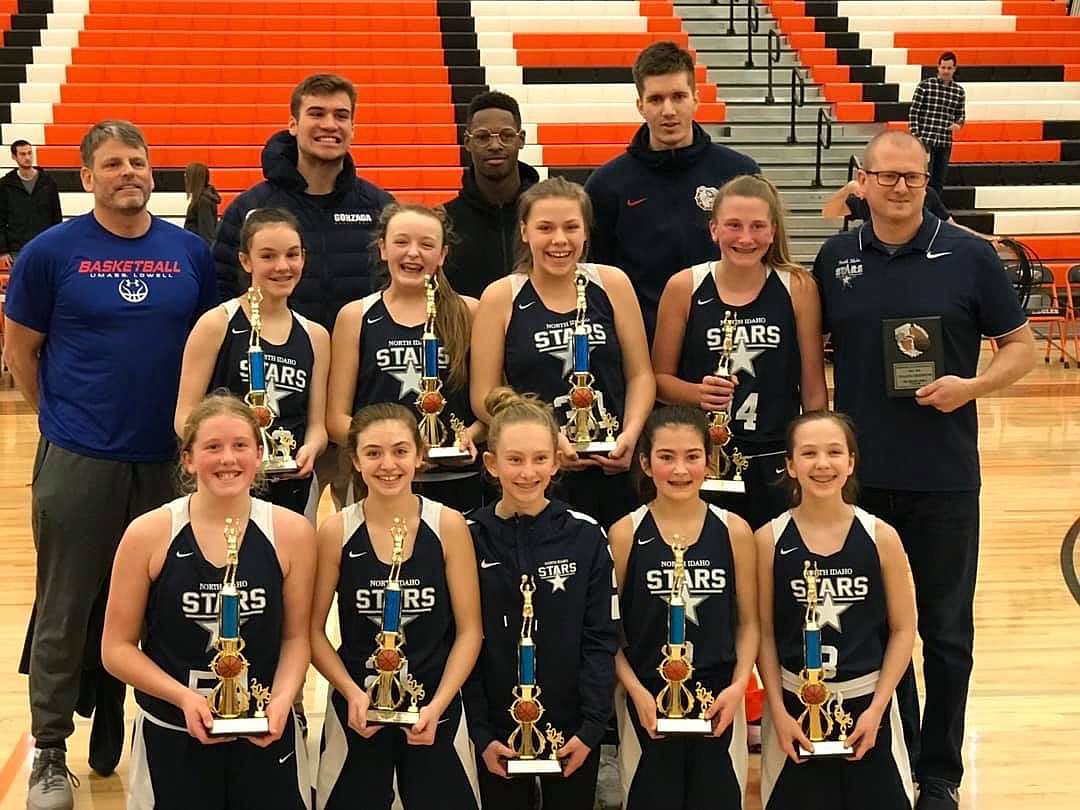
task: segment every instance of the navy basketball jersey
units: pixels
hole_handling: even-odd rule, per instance
[[[576,312],[559,313],[549,310],[537,294],[527,275],[516,272],[510,276],[512,287],[512,309],[505,337],[504,374],[509,385],[520,393],[532,392],[548,403],[569,393],[574,361],[572,343]],[[603,394],[603,407],[624,422],[625,382],[621,349],[616,332],[612,304],[603,286],[599,272],[594,264],[581,264],[577,267],[584,272],[589,282],[586,288],[586,312],[589,335],[589,368],[595,378],[594,389]]]
[[[409,671],[425,688],[429,699],[437,688],[456,633],[446,576],[444,554],[439,532],[442,504],[420,497],[420,521],[412,554],[400,567],[400,581],[402,596],[401,625],[405,638],[404,653],[409,663]],[[370,539],[363,509],[364,500],[342,509],[344,521],[343,542],[337,591],[341,639],[339,654],[349,673],[358,684],[366,688],[366,678],[376,673],[370,660],[375,650],[375,636],[382,626],[382,598],[390,566],[378,558]]]
[[[693,667],[701,678],[719,675],[728,677],[736,661],[735,640],[737,621],[736,587],[734,561],[727,525],[727,511],[709,504],[701,533],[696,542],[687,548],[685,555],[686,638],[693,646]],[[631,514],[634,531],[621,598],[621,613],[628,638],[625,653],[638,678],[645,684],[660,685],[657,667],[661,659],[661,647],[668,639],[668,600],[671,593],[674,559],[672,549],[661,535],[648,506],[641,506]]]
[[[835,679],[842,681],[862,676],[880,668],[888,635],[885,595],[875,537],[876,517],[856,507],[851,525],[842,548],[830,556],[819,556],[808,550],[789,511],[772,520],[774,539],[774,630],[780,664],[787,670],[797,673],[805,666],[803,639],[806,608],[806,588],[803,576],[805,561],[816,562],[819,573],[818,606],[824,666],[836,670]]]
[[[747,305],[736,307],[724,303],[719,296],[714,279],[715,261],[694,266],[690,305],[677,377],[697,384],[705,375],[714,375],[723,341],[722,323],[727,309],[736,320],[731,373],[739,377],[732,406],[732,427],[740,446],[774,443],[784,439],[788,423],[800,413],[801,358],[790,291],[791,271],[766,268],[766,280],[756,299]]]
[[[359,338],[360,352],[356,390],[353,405],[354,413],[366,405],[386,402],[399,403],[415,413],[415,404],[422,387],[423,367],[422,347],[423,325],[403,326],[395,322],[385,304],[382,291],[363,298],[363,312]],[[446,381],[449,368],[449,357],[446,346],[440,340],[439,353],[439,368],[446,405],[441,418],[448,427],[451,413],[468,425],[475,421],[470,406],[467,386],[457,390],[450,390]]]
[[[286,343],[279,345],[272,344],[260,336],[260,343],[264,352],[266,384],[268,400],[276,416],[272,429],[282,427],[290,431],[296,440],[298,448],[303,446],[308,414],[309,388],[314,372],[314,351],[309,332],[309,321],[292,311],[292,323]],[[226,388],[241,398],[249,392],[249,379],[247,354],[250,338],[250,323],[237,298],[221,304],[228,316],[228,327],[217,357],[208,392],[220,388]]]
[[[190,495],[166,504],[172,518],[171,540],[162,569],[149,589],[141,650],[167,674],[192,689],[207,694],[219,682],[210,669],[218,628],[217,600],[226,570],[206,561],[191,529],[189,513]],[[273,682],[280,652],[283,622],[283,575],[275,548],[271,503],[252,498],[249,520],[240,545],[236,578],[240,597],[240,634],[245,643],[243,654],[250,664],[246,676],[249,684],[253,679],[269,687]],[[172,704],[136,690],[137,703],[151,715],[167,723],[184,726],[183,712]]]

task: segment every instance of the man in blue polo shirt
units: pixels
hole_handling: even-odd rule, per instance
[[[65,758],[66,740],[74,731],[73,712],[93,710],[89,765],[102,776],[114,771],[122,750],[124,686],[102,670],[88,683],[83,661],[96,662],[111,564],[122,533],[133,518],[170,500],[174,490],[176,442],[172,427],[184,341],[197,318],[217,302],[216,280],[210,250],[202,239],[146,211],[154,183],[143,133],[127,121],[105,121],[90,128],[80,144],[83,187],[95,197],[92,212],[53,227],[24,246],[13,269],[6,300],[7,330],[5,356],[23,396],[39,416],[40,437],[32,477],[32,527],[37,554],[35,614],[29,664],[31,727],[38,749],[29,782],[28,810],[60,810],[74,806]]]
[[[968,684],[972,667],[973,609],[979,534],[979,467],[976,398],[1007,386],[1027,373],[1035,362],[1034,341],[1017,298],[995,252],[986,241],[939,220],[924,209],[928,157],[920,142],[905,132],[886,132],[869,142],[858,178],[872,218],[857,229],[829,238],[813,265],[822,298],[825,331],[831,332],[835,355],[835,407],[855,420],[860,446],[858,474],[863,490],[861,504],[899,530],[914,576],[924,657],[926,703],[920,731],[912,668],[898,690],[915,775],[922,788],[917,810],[955,810],[963,768],[961,752]],[[983,334],[997,339],[1000,349],[982,372],[977,368]],[[937,352],[941,366],[927,374],[927,361]],[[918,346],[902,342],[901,336],[920,335]],[[920,375],[928,374],[922,383],[903,383]]]

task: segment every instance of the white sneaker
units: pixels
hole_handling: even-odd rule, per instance
[[[66,768],[66,752],[59,747],[37,750],[29,781],[27,800],[27,810],[72,810],[74,806],[72,786],[79,787],[79,780]]]

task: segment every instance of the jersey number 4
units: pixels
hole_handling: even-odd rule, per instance
[[[758,398],[759,394],[754,392],[749,394],[738,409],[735,415],[736,420],[742,422],[744,431],[752,431],[756,430]]]

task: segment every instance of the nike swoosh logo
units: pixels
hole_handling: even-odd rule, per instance
[[[365,551],[359,552],[360,553],[349,551],[349,558],[353,559],[361,557],[367,554],[369,552]]]
[[[776,474],[779,475],[783,474],[786,472],[786,468],[782,466],[775,470]]]
[[[714,300],[714,296],[706,299],[698,299],[696,303],[700,306],[706,305]]]
[[[368,318],[367,321],[368,324],[374,324],[382,320],[384,316],[380,316],[376,318]]]
[[[519,304],[518,306],[519,310],[525,310],[532,306],[537,302],[534,301],[527,304]]]
[[[501,565],[501,562],[497,561],[493,562],[490,562],[486,560],[481,560],[481,568],[486,569]]]
[[[638,540],[637,543],[640,546],[646,545],[650,543],[657,538],[653,537],[652,537],[651,538],[644,540]]]
[[[175,556],[178,558],[185,558],[193,555],[195,551],[190,551],[186,553],[182,553],[178,551]]]
[[[646,201],[648,197],[644,197],[639,199],[633,200],[627,200],[626,204],[628,208],[633,208],[638,206]]]
[[[926,254],[927,259],[931,260],[945,256],[951,255],[953,253],[950,251],[937,253],[933,253],[928,251]]]
[[[793,547],[786,549],[780,549],[780,556],[784,556],[793,552],[797,550],[797,547]]]
[[[283,756],[278,759],[279,764],[283,764],[290,758],[294,755],[295,751],[290,751],[289,753]]]
[[[249,331],[246,329],[238,329],[232,328],[231,333],[237,335],[241,334],[245,334]]]

